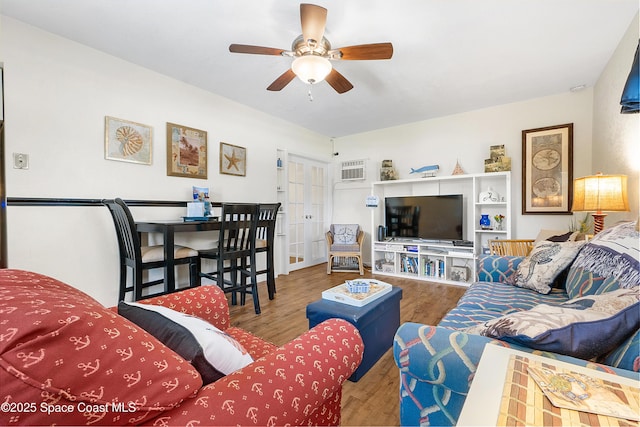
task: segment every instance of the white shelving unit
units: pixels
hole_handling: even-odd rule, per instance
[[[479,254],[488,247],[488,240],[493,239],[511,239],[511,225],[513,216],[512,212],[511,197],[511,177],[510,172],[497,172],[493,173],[478,174],[473,176],[473,194],[475,194],[473,216],[474,234],[473,239],[467,238],[474,241],[475,253]],[[498,201],[480,201],[480,194],[488,192],[491,188],[498,197]],[[480,218],[482,214],[487,214],[491,220],[491,228],[484,230],[480,227]],[[494,217],[499,214],[506,216],[503,221],[501,230],[497,230]]]
[[[275,254],[276,274],[288,274],[288,237],[287,233],[288,227],[288,185],[287,166],[288,162],[286,150],[277,149],[276,175],[276,200],[282,204],[277,215],[275,238]]]
[[[433,281],[470,283],[472,280],[473,266],[475,258],[472,247],[465,247],[455,246],[450,243],[435,243],[389,241],[391,242],[375,242],[373,248],[373,270],[375,274],[384,274]]]
[[[512,217],[510,172],[457,175],[393,181],[379,181],[372,183],[372,195],[379,197],[379,206],[372,209],[371,233],[372,239],[371,256],[374,274],[408,277],[422,280],[453,283],[467,285],[475,279],[475,258],[484,251],[490,239],[502,238],[507,239],[511,238],[511,221]],[[435,195],[449,195],[451,194],[463,194],[463,239],[472,242],[467,246],[459,246],[447,241],[399,240],[377,241],[377,229],[379,225],[385,225],[384,212],[384,197]],[[480,220],[482,214],[488,215],[492,222],[492,229],[481,229]],[[493,201],[480,201],[480,193],[488,192],[490,188],[499,198],[493,197]],[[496,230],[494,216],[500,214],[505,217],[500,230]]]

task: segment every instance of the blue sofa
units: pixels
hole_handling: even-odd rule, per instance
[[[478,261],[477,282],[473,283],[454,308],[435,326],[407,323],[401,325],[394,339],[394,359],[400,371],[400,423],[406,426],[430,425],[454,426],[462,409],[485,345],[490,344],[506,346],[581,365],[640,379],[640,302],[627,308],[624,327],[614,326],[612,331],[600,328],[598,322],[582,323],[580,333],[561,328],[553,333],[588,334],[596,345],[614,335],[605,353],[587,360],[571,357],[551,350],[565,346],[563,335],[548,336],[541,343],[519,335],[498,338],[478,334],[478,328],[506,315],[528,311],[541,304],[556,306],[578,297],[594,298],[610,292],[631,294],[632,299],[640,293],[639,246],[640,236],[637,229],[637,222],[621,224],[601,232],[584,245],[566,270],[566,274],[547,295],[509,283],[524,258],[514,257],[482,256]]]

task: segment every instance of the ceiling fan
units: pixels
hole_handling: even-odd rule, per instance
[[[228,49],[233,53],[239,53],[284,56],[295,58],[292,63],[291,67],[275,80],[267,89],[271,91],[280,91],[297,76],[306,83],[313,84],[326,80],[332,88],[341,94],[353,89],[353,85],[341,74],[333,68],[329,60],[368,60],[391,59],[393,52],[393,46],[390,42],[359,45],[332,49],[330,43],[324,36],[327,13],[327,9],[313,4],[300,4],[300,11],[302,34],[293,41],[291,50],[240,44],[231,44]]]

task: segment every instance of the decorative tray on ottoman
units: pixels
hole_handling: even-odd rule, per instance
[[[329,289],[322,292],[322,299],[334,301],[354,306],[361,307],[379,298],[392,291],[392,286],[387,283],[372,279],[356,279]],[[356,290],[366,290],[368,287],[368,292],[350,292],[348,288]]]

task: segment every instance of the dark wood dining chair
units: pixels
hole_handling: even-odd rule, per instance
[[[221,222],[217,246],[213,248],[199,251],[200,259],[210,259],[216,261],[216,270],[211,272],[200,272],[199,276],[213,281],[225,292],[232,294],[232,304],[236,304],[237,292],[241,297],[241,304],[244,305],[247,292],[252,294],[256,314],[261,314],[257,283],[255,240],[259,213],[259,205],[243,203],[223,203],[220,218]]]
[[[164,245],[142,246],[140,237],[136,230],[133,217],[126,203],[121,198],[103,200],[102,202],[109,210],[113,219],[116,231],[119,248],[120,260],[120,275],[119,300],[124,300],[127,293],[132,292],[134,301],[168,293],[168,289],[178,289],[174,286],[169,287],[164,278],[148,281],[143,281],[143,272],[148,270],[164,268],[166,264],[164,257]],[[189,282],[191,288],[199,285],[199,272],[200,264],[197,250],[185,246],[175,245],[174,249],[175,265],[189,264]],[[164,283],[164,290],[150,294],[144,295],[142,290]],[[128,281],[128,270],[132,270],[132,278]]]
[[[262,253],[266,253],[265,268],[257,271],[257,275],[266,274],[267,289],[270,300],[274,299],[276,291],[275,276],[274,249],[275,232],[277,216],[281,203],[274,203],[264,204],[259,204],[259,221],[256,232],[256,254]]]

